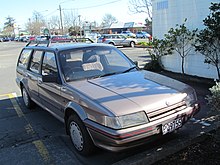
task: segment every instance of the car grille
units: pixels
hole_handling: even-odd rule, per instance
[[[182,102],[177,103],[161,109],[158,109],[154,111],[147,113],[148,116],[150,121],[154,121],[165,117],[178,112],[186,108],[186,104],[185,101],[180,101]]]

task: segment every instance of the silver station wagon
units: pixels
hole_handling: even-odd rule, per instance
[[[129,38],[125,36],[122,34],[102,34],[100,38],[99,37],[97,42],[100,43],[110,44],[116,46],[127,46],[134,47],[135,45],[136,43],[137,45],[137,40],[133,38]]]
[[[43,46],[37,45],[29,45],[23,48],[20,54],[17,65],[17,76],[16,81],[21,91],[25,105],[30,109],[35,103],[44,109],[48,111],[58,119],[65,123],[66,132],[70,137],[75,148],[80,154],[87,155],[93,153],[95,146],[112,151],[119,151],[146,143],[152,135],[164,135],[173,131],[179,128],[191,118],[199,109],[197,102],[197,97],[194,89],[187,85],[170,78],[148,71],[140,70],[131,60],[115,47],[107,44],[93,44],[79,43],[77,44],[60,44]]]

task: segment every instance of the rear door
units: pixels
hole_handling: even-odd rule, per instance
[[[41,60],[43,55],[43,51],[39,50],[34,50],[34,51],[31,58],[28,72],[27,73],[27,85],[29,89],[28,88],[31,98],[38,103],[40,103],[40,99],[38,93],[38,82],[41,78],[40,72],[41,64]]]
[[[125,46],[129,46],[130,45],[130,41],[126,39],[128,38],[123,35],[118,36],[121,38],[121,45]]]
[[[124,40],[121,36],[123,35],[114,35],[113,38],[114,36],[114,40],[116,44],[117,45],[123,45]]]

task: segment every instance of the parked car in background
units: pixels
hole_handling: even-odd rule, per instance
[[[125,35],[127,37],[136,38],[136,35],[133,33],[129,31],[122,31],[121,34]]]
[[[106,149],[112,151],[119,151],[147,143],[150,139],[158,135],[162,136],[172,132],[180,128],[192,117],[199,111],[199,106],[197,102],[197,97],[194,89],[183,83],[167,77],[149,71],[141,70],[126,56],[118,49],[112,45],[94,43],[90,44],[59,44],[43,46],[34,46],[28,45],[23,48],[19,56],[16,69],[17,73],[16,81],[21,91],[24,103],[29,108],[33,107],[34,102],[49,112],[61,121],[65,123],[65,129],[71,140],[76,151],[81,154],[86,155],[94,153],[94,146]]]
[[[36,37],[34,36],[29,36],[28,41],[32,41],[36,40]]]
[[[111,44],[115,46],[127,46],[134,47],[135,45],[136,43],[137,45],[137,40],[133,38],[128,38],[125,36],[121,34],[103,34],[99,39],[98,37],[98,41],[96,42],[101,43]]]
[[[14,40],[15,41],[19,41],[19,37],[15,37]]]
[[[51,38],[51,42],[72,42],[72,38],[70,36],[64,35],[57,35],[49,37]]]
[[[47,37],[45,36],[36,36],[35,39],[35,41],[43,41],[47,40]]]
[[[142,31],[138,32],[136,34],[137,39],[138,38],[147,38],[151,39],[152,38],[150,34],[146,32]]]
[[[6,42],[10,41],[10,38],[8,37],[1,37],[0,40],[0,42]]]
[[[24,42],[28,42],[29,40],[29,36],[20,36],[19,41]]]

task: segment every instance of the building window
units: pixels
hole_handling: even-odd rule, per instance
[[[165,1],[157,2],[157,10],[169,9],[168,8],[168,0]]]

